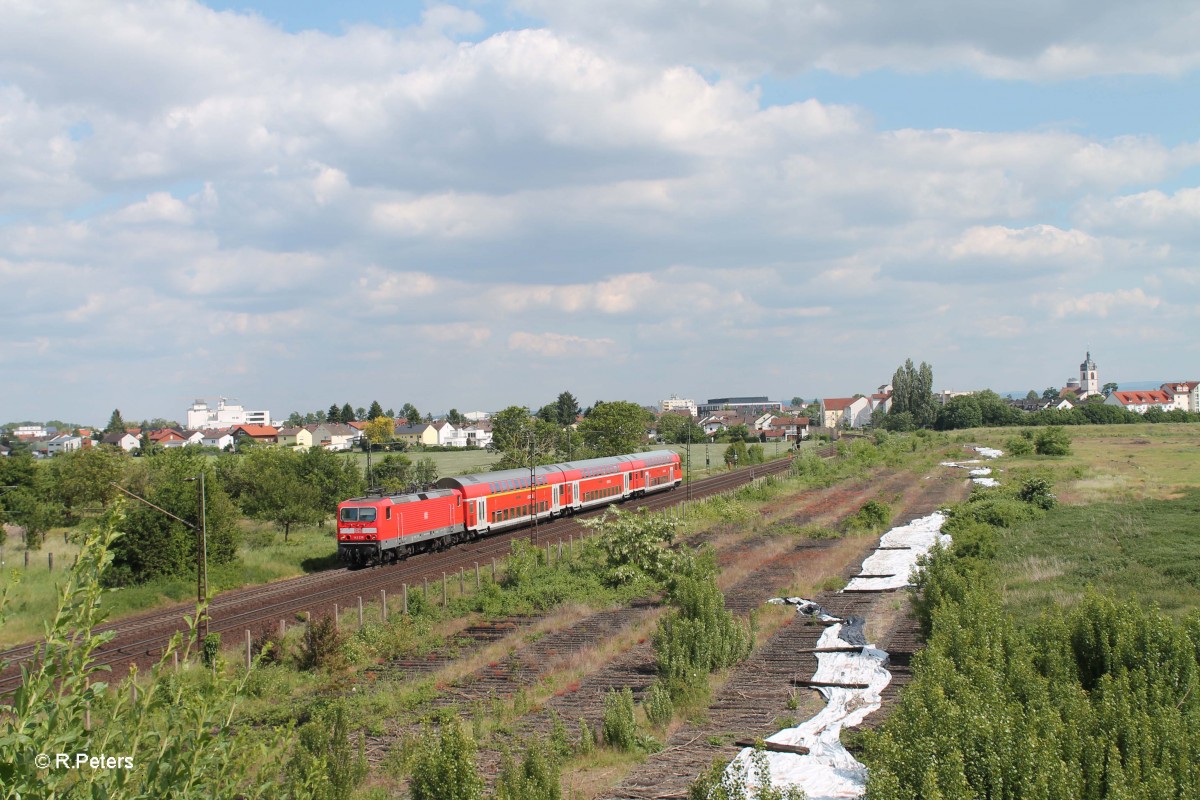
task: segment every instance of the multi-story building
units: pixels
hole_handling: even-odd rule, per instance
[[[679,398],[676,394],[672,394],[669,398],[660,402],[661,411],[664,413],[678,411],[686,411],[694,418],[698,415],[698,407],[694,400]]]
[[[228,402],[226,397],[220,397],[215,408],[210,406],[205,399],[197,399],[187,411],[187,428],[193,430],[231,427],[241,425],[271,426],[270,416],[268,410],[248,411],[240,404]]]
[[[781,412],[784,405],[780,402],[772,402],[765,396],[757,396],[755,397],[741,397],[711,398],[704,404],[698,406],[697,413],[701,415],[709,415],[716,411],[725,410],[737,411],[741,416],[750,417],[755,417],[767,412]]]

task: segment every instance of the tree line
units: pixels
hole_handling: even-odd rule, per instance
[[[38,549],[51,528],[73,526],[107,509],[123,489],[196,526],[200,521],[202,474],[209,564],[230,564],[236,560],[239,540],[238,518],[245,517],[275,523],[286,540],[295,524],[320,524],[334,515],[338,502],[365,490],[365,481],[354,460],[317,447],[301,452],[286,448],[256,447],[241,453],[223,453],[215,456],[195,448],[170,448],[135,459],[117,449],[99,447],[62,454],[41,464],[25,453],[0,460],[0,485],[12,487],[0,494],[0,521],[13,523],[25,529],[25,547]],[[112,545],[113,563],[105,578],[112,585],[124,585],[195,573],[195,530],[144,504],[132,500],[127,508],[120,537]]]

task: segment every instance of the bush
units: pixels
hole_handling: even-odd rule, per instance
[[[1057,498],[1051,491],[1051,483],[1045,479],[1036,477],[1024,480],[1019,489],[1017,495],[1019,499],[1044,510],[1049,510],[1057,504]]]
[[[1034,449],[1029,437],[1023,436],[1016,436],[1008,439],[1005,444],[1005,450],[1007,454],[1014,456],[1024,456],[1032,454]]]
[[[1061,426],[1050,426],[1040,430],[1035,439],[1035,450],[1038,455],[1059,456],[1070,455],[1071,438]]]
[[[589,755],[595,751],[595,736],[591,727],[587,722],[585,718],[580,717],[579,722],[579,740],[577,746],[577,751],[582,755]]]
[[[410,792],[412,800],[482,800],[484,793],[484,785],[475,760],[475,743],[467,736],[456,716],[442,725],[439,735],[435,736],[429,730],[421,737],[419,749],[416,755],[410,782]]]
[[[693,705],[707,695],[707,674],[742,661],[749,653],[752,645],[749,630],[724,608],[724,597],[717,585],[711,564],[705,559],[697,559],[691,572],[677,577],[668,594],[678,609],[662,618],[654,636],[658,673],[676,704]]]
[[[602,741],[610,747],[623,752],[634,752],[638,747],[638,735],[634,711],[633,695],[629,688],[625,688],[620,692],[611,689],[605,696],[605,706],[602,727]]]
[[[221,640],[220,633],[213,632],[208,634],[203,638],[202,659],[205,666],[212,668],[216,666],[219,655]]]
[[[495,800],[561,800],[560,771],[557,761],[546,757],[540,742],[534,742],[527,750],[520,765],[516,764],[510,753],[505,752],[502,758],[501,768],[496,783],[494,796]]]
[[[309,620],[297,658],[299,668],[303,670],[321,669],[335,671],[347,667],[347,659],[343,649],[345,638],[338,629],[331,615],[325,615],[314,622]]]
[[[769,764],[765,751],[757,746],[750,758],[754,774],[754,788],[748,788],[748,771],[744,760],[739,759],[727,768],[721,761],[715,761],[707,771],[700,774],[689,788],[688,800],[805,800],[806,794],[797,787],[778,789],[773,786]]]
[[[651,687],[642,703],[647,719],[652,725],[663,726],[670,722],[674,715],[674,705],[670,693],[661,683],[656,681]]]
[[[360,734],[356,754],[351,742],[344,704],[339,702],[331,709],[300,728],[298,742],[287,767],[287,794],[294,797],[309,797],[324,800],[348,800],[355,787],[366,777],[368,769],[364,751],[364,739]]]
[[[847,521],[845,526],[847,530],[855,530],[874,531],[883,529],[890,523],[892,515],[889,504],[872,499],[865,504],[851,517]]]

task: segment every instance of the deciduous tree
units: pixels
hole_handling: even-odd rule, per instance
[[[598,456],[610,456],[638,452],[646,442],[646,433],[651,420],[651,414],[637,404],[624,401],[597,403],[592,409],[592,413],[578,426],[588,446]]]

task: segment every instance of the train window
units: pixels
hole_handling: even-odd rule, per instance
[[[340,519],[343,521],[354,521],[371,522],[376,520],[376,509],[372,507],[344,507],[341,511]]]
[[[390,520],[392,516],[392,508],[388,506],[385,510],[385,519]]]

